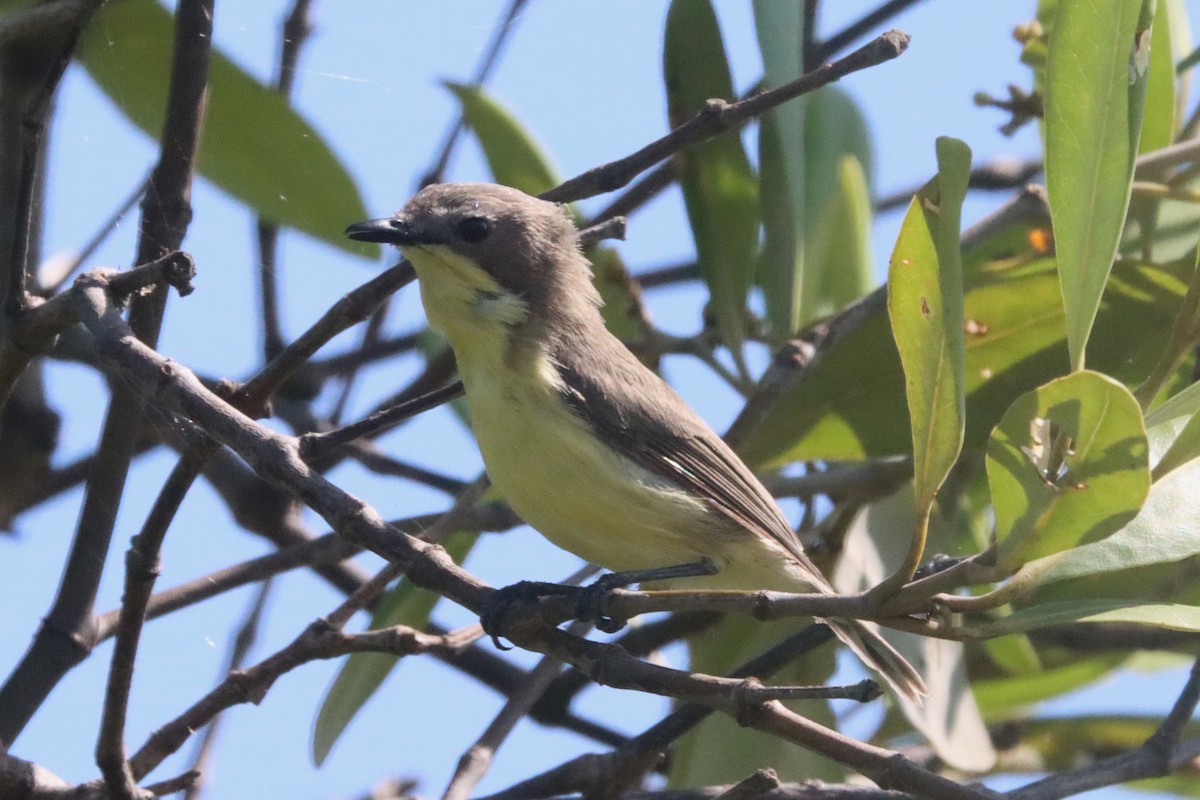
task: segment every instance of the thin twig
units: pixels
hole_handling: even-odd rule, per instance
[[[139,396],[119,385],[110,404],[77,526],[76,533],[55,599],[31,645],[0,690],[0,740],[12,742],[63,675],[87,656],[95,642],[90,638],[94,603],[141,420],[142,402]],[[177,40],[167,111],[160,142],[160,157],[142,208],[141,234],[134,263],[147,263],[179,247],[190,219],[189,186],[199,134],[207,76],[207,56],[211,38],[211,8],[192,14],[195,3],[183,3],[176,16]],[[157,339],[165,298],[165,289],[135,298],[130,310],[131,333],[152,345]],[[115,756],[107,761],[115,778],[120,771]],[[196,33],[184,44],[182,32]]]
[[[500,711],[473,745],[462,755],[445,791],[441,800],[467,800],[473,790],[489,769],[493,756],[518,723],[528,712],[562,670],[562,663],[556,658],[547,656],[542,658],[530,673],[527,682],[511,695]],[[590,628],[590,624],[577,622],[568,628],[572,634],[582,636]]]
[[[20,119],[5,119],[5,136],[15,135],[15,148],[20,160],[14,194],[12,227],[4,273],[4,294],[0,315],[5,321],[15,317],[28,306],[27,283],[31,237],[36,227],[33,223],[38,168],[51,102],[63,75],[74,54],[79,36],[101,3],[97,0],[72,7],[58,20],[54,28],[40,32],[52,39],[34,42],[32,46],[45,48],[42,55],[34,56],[21,46],[24,42],[7,42],[3,56],[6,83],[16,84],[4,88],[6,110],[14,110]],[[11,223],[5,219],[5,229]]]
[[[338,448],[363,437],[376,436],[414,416],[463,395],[464,390],[460,380],[449,385],[370,415],[359,421],[329,432],[304,434],[300,439],[301,453],[306,461],[314,462],[326,458]]]
[[[330,626],[323,618],[311,624],[289,645],[252,667],[234,672],[180,716],[156,730],[130,760],[134,776],[142,777],[181,747],[194,731],[209,723],[215,715],[234,705],[260,700],[280,676],[303,664],[316,660],[335,658],[355,652],[382,652],[403,656],[435,651],[452,652],[465,644],[464,637],[457,633],[440,636],[430,635],[403,626],[351,635]]]
[[[866,14],[858,20],[848,25],[842,30],[823,40],[817,48],[816,63],[821,63],[832,57],[856,40],[867,34],[871,30],[885,24],[897,15],[921,0],[891,0]]]
[[[528,0],[511,0],[502,20],[497,26],[471,81],[472,86],[481,86],[486,82],[504,46],[515,27],[514,23]],[[432,166],[428,169],[419,182],[420,187],[441,182],[455,146],[465,126],[465,117],[460,113],[446,135]]]
[[[713,713],[713,708],[700,705],[686,705],[677,709],[609,754],[601,755],[589,754],[578,757],[482,800],[516,800],[527,797],[546,797],[577,792],[590,795],[602,789],[618,791],[636,781],[646,770],[653,769],[666,748]],[[832,640],[834,634],[827,626],[816,624],[807,627],[735,669],[728,677],[732,679],[741,679],[753,676],[767,678],[801,656]],[[612,785],[617,776],[621,776],[623,785]]]
[[[181,0],[175,14],[174,49],[166,114],[160,142],[160,156],[142,204],[142,219],[135,263],[145,263],[179,248],[191,219],[190,190],[205,112],[213,25],[214,0]],[[130,800],[137,794],[136,783],[125,757],[124,732],[133,668],[145,611],[157,572],[158,553],[174,510],[162,517],[154,513],[163,509],[157,502],[139,536],[129,551],[125,581],[126,593],[110,670],[96,752],[97,763],[115,799]],[[118,474],[101,480],[91,474],[80,523],[80,538],[86,533],[103,545],[85,553],[88,561],[107,551],[145,402],[144,398],[122,387],[114,393],[100,448],[102,461]],[[129,309],[129,327],[133,334],[152,348],[157,342],[166,306],[167,288],[160,285],[134,297]],[[94,513],[95,526],[89,531],[85,522],[89,507],[108,506]],[[92,618],[93,588],[85,615]],[[101,569],[89,567],[96,581]],[[69,564],[64,584],[72,571]]]
[[[250,650],[257,639],[261,622],[273,583],[272,578],[262,582],[243,621],[230,644],[229,653],[222,675],[226,675],[240,669],[243,665]],[[197,776],[185,790],[184,800],[197,800],[205,785],[203,776],[212,755],[222,716],[218,714],[206,728],[197,744],[191,770]]]
[[[58,276],[52,285],[40,287],[40,292],[46,296],[50,296],[62,290],[66,283],[91,257],[118,226],[124,218],[144,196],[150,180],[148,175],[139,181],[135,188],[103,223]]]
[[[815,90],[854,72],[884,63],[899,56],[906,50],[910,37],[901,31],[890,31],[841,60],[821,67],[785,85],[734,103],[714,98],[695,116],[661,138],[626,157],[589,170],[540,195],[542,199],[558,202],[571,202],[620,188],[628,183],[639,174],[690,145],[738,127],[749,120],[786,101]]]
[[[278,225],[260,216],[257,221],[261,312],[263,325],[263,348],[266,361],[272,359],[283,349],[285,341],[283,336],[278,304],[278,287],[276,282]],[[295,79],[300,52],[311,33],[311,0],[295,0],[281,27],[280,54],[274,89],[285,99],[290,98]]]

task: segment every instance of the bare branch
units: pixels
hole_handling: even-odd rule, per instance
[[[617,189],[625,185],[642,172],[690,145],[732,129],[786,101],[815,90],[854,72],[884,63],[901,55],[907,48],[910,36],[900,31],[890,31],[841,60],[824,66],[785,85],[732,104],[720,99],[713,99],[694,117],[661,138],[626,157],[587,171],[540,195],[544,199],[556,202],[570,202]]]

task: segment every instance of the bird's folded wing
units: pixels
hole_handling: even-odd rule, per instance
[[[623,455],[641,467],[705,501],[711,508],[748,532],[774,540],[795,557],[822,586],[826,584],[768,491],[722,440],[668,386],[627,352],[616,363],[625,374],[613,375],[577,369],[572,364],[559,362],[558,369],[564,385],[563,398],[595,432]],[[606,366],[611,370],[614,365],[611,359]]]

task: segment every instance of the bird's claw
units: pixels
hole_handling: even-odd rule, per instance
[[[490,637],[497,648],[501,650],[513,649],[499,641],[506,634],[508,618],[514,607],[535,603],[542,597],[569,595],[581,591],[578,587],[567,586],[548,582],[530,581],[522,581],[497,589],[488,600],[480,615],[480,622],[485,633]]]

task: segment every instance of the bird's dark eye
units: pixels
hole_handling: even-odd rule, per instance
[[[465,241],[471,243],[476,243],[481,241],[489,235],[492,225],[488,219],[481,217],[468,217],[461,222],[458,227],[458,234]]]

